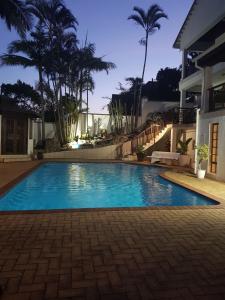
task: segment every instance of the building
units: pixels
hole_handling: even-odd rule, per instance
[[[22,155],[24,160],[28,155],[33,154],[33,122],[32,120],[34,116],[30,113],[19,109],[15,104],[5,101],[4,97],[1,97],[0,102],[0,161],[4,158],[9,158],[9,156]]]
[[[182,51],[182,78],[179,86],[181,94],[180,103],[181,112],[185,112],[186,109],[197,110],[197,106],[200,110],[196,125],[196,145],[208,144],[210,149],[210,155],[207,167],[208,174],[214,178],[220,180],[225,180],[225,0],[195,0],[179,32],[173,47]],[[182,124],[184,114],[180,113],[180,121]]]

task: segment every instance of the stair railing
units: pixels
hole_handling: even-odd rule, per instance
[[[153,124],[152,124],[140,133],[132,138],[131,143],[131,149],[132,153],[136,152],[137,147],[140,145],[144,145],[147,143],[148,143],[153,140],[154,144],[155,143],[155,139],[158,134],[165,128],[164,124],[160,123],[155,123]]]

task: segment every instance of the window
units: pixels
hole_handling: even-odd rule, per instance
[[[209,90],[209,111],[214,111],[222,109],[225,109],[225,83],[222,84],[217,86],[210,89]]]
[[[211,149],[210,156],[210,172],[212,173],[216,173],[217,171],[217,163],[218,145],[218,132],[219,124],[217,123],[213,123],[211,126]]]

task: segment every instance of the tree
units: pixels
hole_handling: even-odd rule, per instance
[[[149,35],[153,34],[156,30],[160,30],[161,26],[158,21],[162,18],[167,18],[167,16],[160,7],[156,4],[155,4],[151,6],[150,6],[148,10],[145,12],[142,8],[135,6],[133,9],[135,13],[128,17],[128,20],[133,20],[135,23],[143,28],[145,32],[145,37],[140,40],[140,44],[144,46],[145,48],[144,61],[141,79],[141,83],[139,91],[138,104],[138,108],[136,113],[139,115],[141,108],[142,84],[143,86],[145,72],[147,57],[148,51],[148,47]],[[137,116],[135,125],[137,128],[137,122],[138,118]]]
[[[31,32],[31,39],[24,39],[18,40],[11,42],[8,48],[8,54],[5,54],[0,57],[2,65],[6,65],[15,66],[19,65],[25,68],[30,67],[34,67],[38,70],[39,78],[39,84],[41,95],[41,107],[42,129],[42,140],[45,140],[45,122],[44,118],[45,114],[45,108],[43,92],[43,72],[46,59],[46,50],[47,40],[45,35],[39,26],[36,32]],[[20,55],[16,53],[22,53],[25,55]]]
[[[31,14],[27,8],[27,5],[23,2],[25,1],[17,0],[1,0],[0,3],[0,18],[2,18],[5,22],[9,30],[11,30],[13,26],[14,27],[20,36],[24,38],[26,31],[30,31],[32,23],[32,19]]]
[[[114,69],[116,67],[114,63],[110,62],[104,61],[102,57],[95,57],[95,45],[92,43],[88,43],[84,48],[80,49],[80,56],[79,54],[80,59],[78,63],[80,68],[81,79],[83,79],[83,83],[86,87],[85,90],[86,90],[87,112],[87,131],[88,129],[88,122],[89,100],[89,91],[90,91],[89,87],[94,88],[94,83],[92,77],[92,73],[95,72],[106,71],[107,75],[110,69]],[[82,101],[82,96],[81,94],[80,101]],[[82,90],[81,88],[81,92],[82,94]]]
[[[171,68],[167,67],[163,69],[161,68],[158,72],[156,76],[156,79],[160,87],[167,87],[171,89],[173,91],[177,91],[179,88],[179,82],[181,78],[181,70],[180,70],[176,68]]]
[[[18,80],[17,83],[13,84],[2,84],[1,89],[1,94],[13,100],[13,102],[26,111],[30,111],[34,112],[39,113],[40,109],[40,96],[38,92],[31,86],[30,85],[25,83]]]
[[[80,103],[74,98],[72,98],[67,95],[63,97],[65,98],[64,102],[64,107],[66,115],[66,136],[67,142],[76,138],[78,123],[80,113],[82,113],[86,111],[86,109],[80,109]],[[74,128],[72,128],[72,125],[74,125]]]
[[[138,77],[134,78],[135,77],[129,77],[125,79],[130,85],[130,87],[129,91],[133,93],[133,102],[130,109],[131,121],[131,132],[134,131],[135,127],[135,124],[138,124],[138,114],[137,112],[139,108],[138,105],[138,92],[140,88],[142,83],[142,79]]]
[[[167,66],[167,68],[159,70],[156,77],[156,81],[150,81],[146,83],[143,87],[142,92],[142,97],[146,97],[149,101],[179,101],[180,96],[179,87],[179,83],[181,76],[181,72],[179,69],[175,68],[168,68]]]
[[[27,0],[27,8],[34,17],[36,24],[35,31],[30,33],[29,38],[25,38],[12,42],[9,46],[8,53],[1,56],[1,64],[12,65],[20,65],[25,68],[30,67],[34,67],[38,70],[39,82],[35,87],[40,94],[41,101],[42,129],[42,137],[45,138],[44,127],[44,122],[47,111],[49,117],[54,119],[56,123],[58,139],[62,146],[66,143],[68,135],[68,124],[71,125],[71,120],[76,121],[75,114],[67,111],[70,106],[70,111],[82,112],[83,93],[86,93],[88,103],[88,93],[94,89],[94,82],[92,76],[94,72],[98,72],[104,70],[107,72],[115,67],[113,63],[104,61],[103,57],[95,57],[95,45],[90,43],[85,43],[85,47],[78,48],[78,43],[76,35],[76,29],[78,24],[77,20],[70,11],[64,4],[62,0]],[[65,101],[69,101],[69,105],[65,106]],[[77,104],[79,108],[77,111]]]
[[[59,140],[61,144],[65,143],[66,138],[65,133],[64,115],[62,102],[62,87],[68,79],[68,58],[70,58],[70,51],[72,47],[76,47],[76,43],[77,41],[75,33],[78,23],[75,17],[61,0],[51,0],[47,1],[43,0],[29,0],[28,3],[30,12],[37,18],[39,27],[41,27],[47,37],[48,50],[47,59],[45,62],[44,70],[47,77],[47,83],[53,91],[54,98],[53,99],[53,106],[56,111],[58,127],[57,131]],[[68,30],[72,29],[72,31]]]

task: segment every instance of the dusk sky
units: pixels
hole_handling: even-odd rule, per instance
[[[108,75],[104,72],[94,75],[96,87],[94,94],[90,96],[90,112],[96,112],[103,113],[102,108],[107,104],[108,100],[101,98],[105,96],[111,97],[112,93],[117,93],[118,82],[124,83],[125,77],[132,77],[141,76],[143,64],[144,47],[139,45],[138,41],[143,37],[143,30],[132,22],[127,20],[128,16],[132,13],[133,6],[139,6],[146,9],[152,4],[156,3],[160,5],[168,16],[169,20],[161,19],[161,30],[150,37],[149,46],[149,53],[145,77],[145,82],[150,80],[156,76],[157,72],[160,68],[171,67],[178,67],[181,62],[181,55],[178,50],[172,48],[173,43],[186,16],[189,10],[193,0],[161,0],[155,1],[143,0],[65,0],[66,5],[69,7],[78,20],[79,24],[77,34],[81,44],[84,40],[87,32],[89,41],[96,43],[96,56],[104,56],[105,60],[114,62],[117,68],[109,73]],[[37,81],[38,75],[35,69],[16,67],[2,67],[0,70],[0,84],[9,82],[14,83],[19,79],[33,85]],[[18,38],[17,34],[13,31],[8,31],[3,21],[0,19],[0,54],[5,53],[9,42]]]

